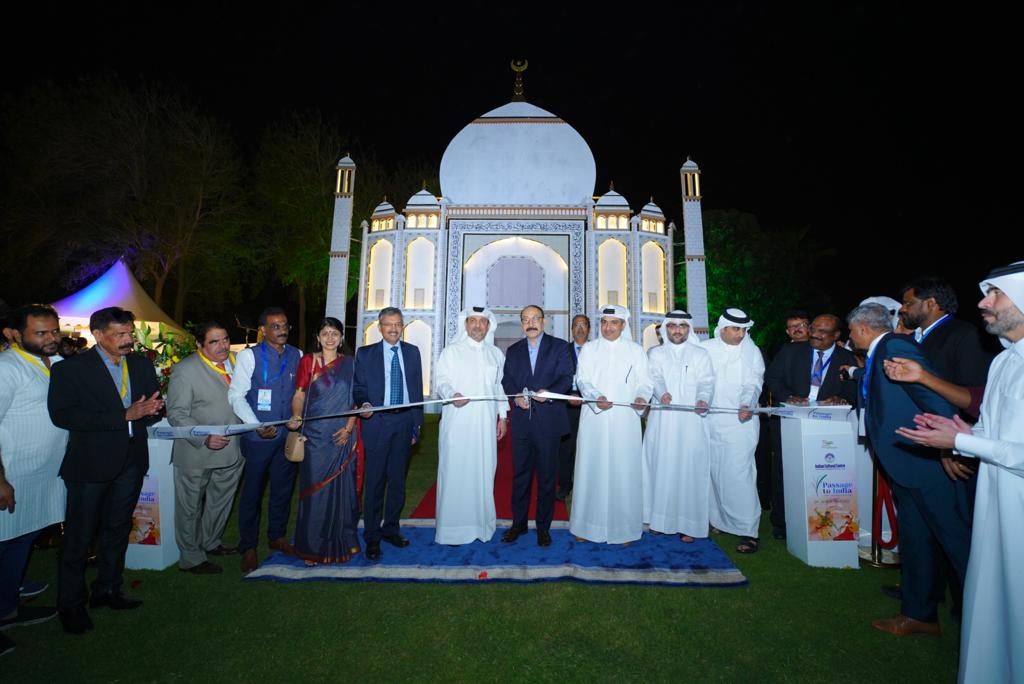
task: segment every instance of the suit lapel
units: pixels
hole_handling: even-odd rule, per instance
[[[116,387],[108,370],[106,361],[102,355],[103,353],[98,345],[93,346],[94,352],[92,362],[88,365],[98,387],[106,388],[100,390],[102,395],[108,404],[115,405],[119,407],[123,407],[118,387]],[[129,367],[129,378],[131,382],[131,370]]]

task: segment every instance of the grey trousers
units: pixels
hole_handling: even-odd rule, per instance
[[[222,542],[221,537],[226,526],[236,489],[242,474],[244,459],[240,458],[235,464],[224,468],[186,469],[174,465],[175,503],[175,539],[180,551],[179,568],[186,569],[202,564],[207,558],[206,551],[217,548]]]

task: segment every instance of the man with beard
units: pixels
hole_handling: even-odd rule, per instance
[[[737,411],[709,415],[706,425],[710,440],[711,492],[710,522],[713,528],[739,536],[741,541],[736,548],[739,553],[756,553],[760,547],[758,531],[761,509],[756,487],[756,472],[754,455],[759,433],[759,422],[751,419],[763,385],[764,361],[760,350],[749,337],[748,330],[755,324],[746,313],[736,308],[728,308],[722,315],[715,330],[715,337],[704,344],[711,357],[715,376],[715,406]]]
[[[815,318],[810,327],[808,341],[788,344],[781,349],[767,369],[764,380],[776,407],[784,403],[805,404],[812,402],[829,405],[842,404],[852,405],[856,398],[856,383],[840,380],[840,367],[856,365],[856,356],[837,344],[840,334],[840,319],[833,314],[822,314]],[[784,499],[783,461],[781,451],[781,418],[771,417],[774,450],[771,470],[772,490],[771,517],[774,539],[784,539],[786,534]]]
[[[258,568],[257,547],[265,479],[269,478],[269,494],[267,535],[269,548],[293,555],[294,551],[286,533],[297,466],[285,458],[286,430],[268,427],[241,436],[241,452],[244,459],[243,478],[238,507],[240,536],[241,568],[245,574]],[[295,391],[295,380],[301,352],[287,343],[291,327],[284,309],[270,306],[259,315],[259,328],[263,338],[260,344],[240,351],[237,355],[228,398],[235,415],[245,424],[286,420],[292,417],[291,401]]]
[[[706,411],[696,412],[654,409],[649,416],[643,444],[643,467],[644,521],[653,533],[679,534],[683,543],[692,543],[695,537],[707,537],[709,522],[710,469],[707,438],[703,421]],[[667,314],[662,323],[662,331],[666,342],[648,351],[649,369],[654,388],[654,401],[663,405],[678,404],[707,408],[712,400],[714,380],[711,358],[692,335],[690,314],[680,309]]]
[[[54,425],[70,431],[68,447],[60,472],[67,489],[66,521],[58,565],[58,607],[65,632],[79,635],[93,627],[86,608],[85,569],[89,545],[98,527],[98,572],[87,601],[90,608],[135,609],[143,603],[122,593],[124,559],[134,511],[149,464],[147,427],[157,421],[164,405],[152,364],[144,355],[134,353],[134,314],[116,306],[95,311],[90,318],[90,329],[97,344],[91,349],[52,366],[47,406]]]
[[[1024,641],[1024,588],[1019,581],[1024,569],[1024,539],[1020,534],[1020,522],[1024,517],[1024,416],[1021,399],[1024,394],[1024,285],[1024,260],[993,271],[980,285],[984,298],[978,303],[988,332],[998,336],[1005,349],[991,364],[979,421],[971,428],[961,418],[926,414],[915,417],[916,429],[901,429],[899,434],[925,446],[948,449],[953,448],[980,461],[972,546],[967,571],[961,639],[959,682],[1016,682],[1024,680],[1024,658],[1020,646]]]
[[[503,397],[502,378],[505,358],[492,341],[498,323],[488,308],[476,306],[460,312],[460,335],[442,351],[435,370],[435,385],[439,398],[457,400],[444,406],[440,423],[435,542],[440,544],[459,545],[471,543],[475,540],[489,542],[496,529],[496,512],[494,498],[494,480],[497,463],[497,442],[506,435],[508,403]],[[471,396],[500,396],[501,400],[478,400],[458,399]]]
[[[58,316],[55,310],[46,305],[26,305],[14,311],[9,320],[13,344],[9,351],[0,355],[0,432],[0,629],[41,622],[57,615],[55,608],[29,605],[19,606],[19,591],[34,539],[41,529],[64,520],[66,490],[58,475],[67,442],[67,432],[52,423],[46,405],[51,365],[61,361],[57,351],[60,335]],[[14,648],[14,642],[0,633],[0,654]]]
[[[582,414],[578,436],[573,504],[570,515],[570,531],[581,541],[621,544],[640,539],[643,533],[642,438],[639,412],[646,409],[653,390],[644,349],[633,340],[629,326],[629,311],[622,306],[610,305],[600,309],[600,338],[586,344],[581,351],[577,373],[577,386],[588,407]]]

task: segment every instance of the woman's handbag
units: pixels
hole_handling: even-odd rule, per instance
[[[303,421],[298,431],[289,431],[286,439],[285,448],[285,457],[288,461],[297,463],[304,461],[304,446],[307,439],[302,433],[305,426],[304,420],[308,403],[308,390],[304,399],[303,413],[302,417]],[[312,364],[314,370],[316,366],[316,359],[315,356]]]

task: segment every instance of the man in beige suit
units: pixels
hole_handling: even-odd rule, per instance
[[[172,453],[174,469],[176,542],[180,550],[179,569],[196,574],[219,574],[223,568],[208,559],[207,555],[225,555],[237,553],[237,547],[224,547],[221,537],[225,528],[243,465],[238,437],[211,436],[175,440]],[[174,366],[168,389],[167,408],[169,422],[174,426],[239,424],[240,420],[235,415],[227,398],[233,367],[227,330],[214,320],[195,325],[197,351]]]

